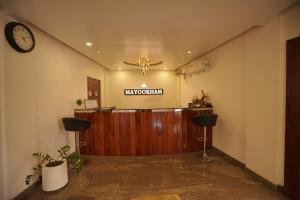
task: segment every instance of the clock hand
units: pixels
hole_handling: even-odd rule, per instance
[[[28,42],[24,39],[28,37],[22,37],[23,41],[28,44]]]

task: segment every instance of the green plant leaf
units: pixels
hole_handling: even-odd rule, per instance
[[[70,155],[68,155],[68,153],[71,147],[68,145],[64,145],[57,150],[58,154],[58,158],[56,159],[52,158],[47,152],[47,154],[43,154],[39,152],[35,152],[31,155],[37,160],[37,164],[36,166],[31,169],[33,169],[33,173],[29,175],[26,176],[25,181],[26,185],[29,185],[35,178],[35,177],[40,175],[41,174],[41,170],[44,166],[48,166],[52,167],[57,166],[64,162],[66,159],[68,163],[70,168],[76,169],[77,173],[81,170],[82,166],[82,158],[79,154],[75,153]]]
[[[80,172],[82,168],[83,158],[78,153],[74,153],[70,155],[67,158],[68,163],[70,168],[73,169],[75,169],[78,174]]]

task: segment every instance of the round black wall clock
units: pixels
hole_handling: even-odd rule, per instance
[[[11,47],[15,49],[17,51],[22,53],[26,53],[31,51],[34,49],[35,45],[35,41],[34,36],[31,30],[25,25],[21,23],[15,22],[10,22],[6,24],[5,29],[5,34],[7,42],[9,43]]]

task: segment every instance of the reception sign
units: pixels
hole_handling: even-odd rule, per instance
[[[124,89],[124,95],[163,95],[163,89],[161,88],[157,89]]]

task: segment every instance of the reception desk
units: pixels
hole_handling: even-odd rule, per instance
[[[176,153],[199,151],[203,149],[203,128],[193,124],[191,120],[195,115],[212,113],[212,108],[200,108],[196,109],[180,108],[169,108],[167,109],[106,109],[100,110],[75,110],[75,116],[87,119],[91,121],[91,128],[80,134],[80,142],[86,142],[86,146],[81,147],[81,153],[84,155],[116,155],[127,156],[150,155],[177,154]],[[208,137],[207,141],[207,148],[212,148],[212,129],[208,127],[207,132]]]

